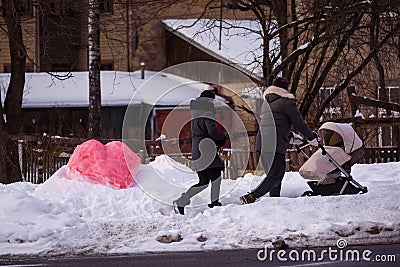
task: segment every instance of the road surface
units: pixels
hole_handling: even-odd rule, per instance
[[[302,266],[306,267],[321,266],[332,266],[336,267],[349,266],[381,266],[388,267],[395,266],[400,267],[400,244],[390,244],[386,245],[358,246],[353,246],[342,249],[335,248],[315,248],[289,249],[279,252],[269,249],[265,250],[265,248],[257,249],[189,252],[150,253],[118,255],[62,256],[55,257],[0,256],[0,266],[80,266],[84,267],[93,266],[103,267],[116,266],[147,266],[151,267],[162,266],[167,266],[180,267],[187,266],[191,267],[210,266],[231,266],[235,267],[244,266],[248,267],[253,266]]]

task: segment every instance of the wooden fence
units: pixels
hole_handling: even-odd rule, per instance
[[[52,176],[58,169],[67,164],[71,155],[76,145],[71,145],[71,142],[61,141],[61,138],[38,137],[30,136],[25,136],[24,138],[18,140],[18,147],[19,161],[22,177],[24,181],[35,183],[42,183]],[[80,142],[77,139],[76,142]]]
[[[385,148],[365,148],[364,151],[364,156],[362,160],[362,163],[375,163],[392,162],[396,162],[400,161],[399,148],[397,147],[389,147]]]
[[[61,167],[66,165],[76,146],[85,141],[85,139],[56,138],[44,137],[31,137],[19,139],[18,142],[20,165],[22,174],[24,181],[35,183],[41,183],[45,181]],[[254,172],[258,163],[258,157],[255,152],[241,151],[234,151],[226,149],[219,154],[224,162],[225,167],[223,174],[223,179],[235,179],[243,175],[247,172]],[[399,149],[396,147],[388,148],[364,148],[365,153],[363,158],[359,163],[367,163],[390,162],[400,161],[399,154]],[[157,148],[159,143],[152,141],[146,142],[147,154],[143,150],[137,152],[143,163],[147,163],[153,160],[162,153]],[[303,157],[293,150],[289,150],[287,156],[287,171],[295,171],[299,169],[305,161]],[[187,153],[185,154],[173,154],[167,155],[175,160],[191,168],[191,155]],[[311,155],[314,152],[310,150],[306,152]],[[105,143],[112,140],[100,140]],[[246,166],[243,166],[243,162],[248,162]]]
[[[24,181],[28,181],[34,183],[41,183],[48,179],[53,174],[60,168],[68,163],[71,154],[66,152],[61,152],[44,150],[42,147],[29,144],[22,144],[22,148],[18,148],[20,152],[22,149],[22,159],[20,156],[20,166]]]

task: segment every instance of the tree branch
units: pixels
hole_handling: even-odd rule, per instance
[[[353,78],[363,70],[368,63],[372,60],[376,53],[378,53],[379,49],[392,37],[396,34],[400,32],[400,23],[398,23],[398,24],[394,26],[390,32],[381,40],[375,49],[371,50],[369,54],[368,55],[358,67],[353,71],[349,73],[349,74],[344,81],[337,85],[337,86],[330,96],[324,101],[321,107],[317,113],[314,120],[314,123],[317,123],[319,119],[322,115],[325,109],[328,105],[339,93],[345,89]]]

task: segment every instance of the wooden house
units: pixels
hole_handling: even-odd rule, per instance
[[[214,88],[207,84],[193,81],[173,74],[147,71],[128,72],[108,71],[101,71],[101,78],[102,116],[103,138],[123,139],[124,121],[126,127],[135,127],[135,138],[140,139],[153,140],[162,135],[170,135],[166,126],[163,133],[164,121],[173,110],[174,112],[174,120],[170,120],[170,129],[186,126],[180,133],[181,137],[189,137],[190,127],[181,124],[190,121],[189,101],[199,96],[203,90],[213,90]],[[68,79],[61,80],[47,73],[27,73],[22,106],[25,114],[25,118],[28,122],[26,132],[73,137],[85,137],[87,128],[89,96],[88,81],[88,72],[73,72],[71,73],[58,73],[58,75],[70,75]],[[0,74],[1,99],[3,103],[9,80],[10,74]],[[226,99],[218,96],[219,103],[227,103]],[[126,134],[125,138],[133,138]]]

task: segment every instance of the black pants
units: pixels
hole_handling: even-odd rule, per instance
[[[207,188],[207,187],[211,180],[211,202],[219,201],[220,188],[221,180],[221,172],[220,168],[210,168],[197,172],[199,178],[199,182],[191,187],[184,193],[182,195],[177,201],[179,206],[185,206],[189,204],[191,198]]]
[[[269,156],[261,155],[261,160],[266,173],[268,173],[266,177],[251,193],[257,198],[258,198],[270,192],[270,196],[280,197],[281,182],[284,176],[286,167],[285,158],[285,154],[276,153],[271,164]]]

